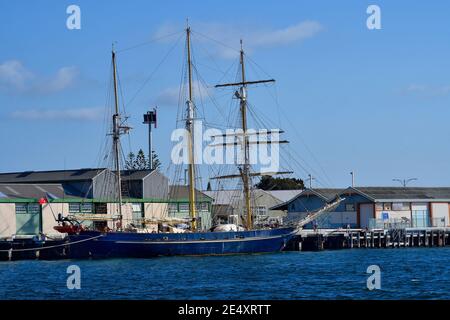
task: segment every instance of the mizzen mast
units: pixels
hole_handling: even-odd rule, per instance
[[[240,59],[241,75],[241,82],[216,85],[215,88],[222,87],[238,86],[240,91],[236,91],[235,96],[240,100],[241,126],[243,131],[242,138],[243,136],[244,164],[239,169],[240,174],[243,184],[245,201],[246,213],[247,216],[246,221],[246,226],[248,230],[253,228],[250,188],[250,173],[249,152],[249,148],[247,126],[247,85],[272,82],[276,81],[274,79],[253,81],[246,81],[243,43],[241,39]]]
[[[240,42],[241,46],[240,55],[241,75],[242,85],[240,88],[239,96],[240,102],[241,122],[243,133],[244,155],[244,164],[240,171],[242,178],[244,189],[245,204],[246,208],[247,216],[246,222],[247,226],[247,229],[251,229],[253,225],[252,218],[252,213],[250,200],[249,169],[249,149],[247,143],[248,139],[247,134],[247,102],[246,95],[247,97],[246,87],[247,87],[245,75],[244,53],[241,38]]]
[[[188,135],[188,158],[189,162],[188,166],[189,184],[189,209],[191,220],[191,230],[195,231],[197,227],[196,216],[196,208],[195,185],[195,175],[194,152],[194,143],[193,139],[194,131],[194,120],[195,116],[193,99],[192,76],[191,44],[190,39],[191,31],[189,26],[186,30],[187,52],[188,80],[188,94],[187,109],[186,128]]]

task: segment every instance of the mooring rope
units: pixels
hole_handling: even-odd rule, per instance
[[[99,236],[92,237],[90,238],[77,241],[73,242],[66,243],[58,245],[56,245],[45,247],[32,248],[20,249],[13,249],[13,248],[6,250],[0,250],[0,252],[15,252],[34,251],[43,250],[56,248],[58,247],[69,246],[71,245],[89,241],[102,237],[103,237],[103,235],[99,235]]]

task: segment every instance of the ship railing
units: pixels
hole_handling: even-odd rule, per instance
[[[448,225],[447,219],[444,217],[439,217],[431,218],[427,217],[419,219],[415,218],[411,219],[405,217],[401,218],[381,219],[369,219],[369,229],[382,229],[386,230],[395,229],[417,228],[440,227],[442,228]]]

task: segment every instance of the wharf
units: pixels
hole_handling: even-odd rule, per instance
[[[444,228],[430,227],[428,228],[379,229],[368,230],[364,229],[341,229],[333,230],[329,229],[307,230],[300,231],[288,244],[284,251],[318,251],[326,249],[342,249],[365,248],[393,248],[416,247],[441,247],[450,245],[450,228]]]

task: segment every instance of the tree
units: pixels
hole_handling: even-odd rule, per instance
[[[135,170],[135,165],[136,157],[134,153],[132,152],[130,152],[127,157],[125,161],[125,170]]]
[[[160,169],[162,165],[158,157],[158,156],[155,151],[152,151],[152,166],[154,170],[159,169]]]
[[[140,149],[137,154],[134,164],[135,170],[143,170],[148,169],[149,165],[148,160],[145,155],[144,151],[141,149]]]
[[[150,169],[150,163],[143,150],[141,149],[137,152],[137,156],[132,152],[129,153],[125,161],[125,170],[146,170]],[[159,159],[157,154],[153,151],[152,155],[152,159],[153,169],[160,169],[162,165]]]
[[[304,189],[304,184],[303,180],[295,178],[275,178],[271,176],[262,176],[260,182],[255,185],[255,187],[264,190],[285,190]]]

